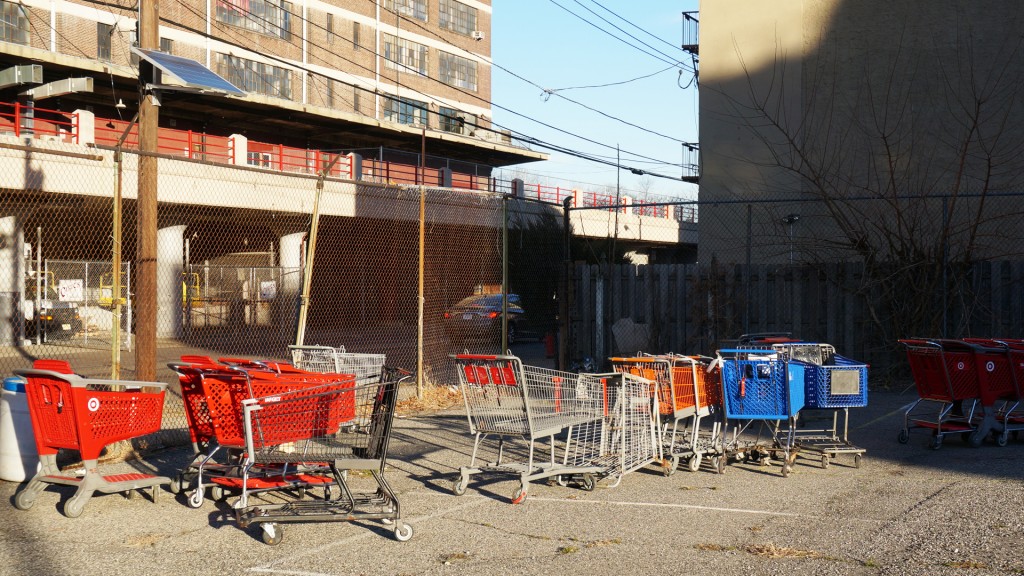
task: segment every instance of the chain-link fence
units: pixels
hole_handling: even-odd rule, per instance
[[[185,423],[176,375],[165,366],[185,354],[290,360],[289,344],[343,346],[347,352],[386,353],[388,363],[420,372],[422,385],[455,383],[447,355],[464,350],[495,353],[510,342],[552,334],[557,283],[561,256],[550,252],[562,242],[561,222],[551,207],[512,200],[487,192],[366,183],[212,163],[187,158],[159,156],[156,302],[157,379],[171,383],[165,410],[165,428],[184,432]],[[8,374],[41,358],[67,359],[75,371],[86,376],[133,378],[136,372],[138,155],[99,149],[95,155],[81,153],[82,147],[45,143],[0,145],[0,177],[7,185],[0,200],[0,312],[0,372]],[[502,290],[510,287],[507,309],[509,332],[502,335]],[[488,309],[467,308],[466,301],[487,300]],[[121,274],[112,274],[115,259],[121,260]],[[514,257],[505,258],[506,241]],[[422,293],[422,342],[419,333]]]
[[[1024,194],[938,194],[881,202],[878,198],[832,199],[832,207],[815,200],[761,199],[755,203],[733,202],[727,216],[706,217],[723,207],[715,203],[680,203],[701,208],[700,239],[713,235],[726,258],[697,262],[693,254],[663,250],[638,258],[625,244],[610,250],[606,239],[576,237],[572,245],[573,276],[570,288],[569,358],[580,360],[589,356],[600,362],[609,355],[670,352],[711,355],[746,333],[784,332],[806,340],[832,343],[842,353],[872,364],[875,383],[906,376],[905,355],[897,340],[906,337],[952,338],[969,337],[1024,338],[1024,230],[1017,225],[1024,212]],[[858,234],[859,228],[841,225],[831,213],[865,222],[870,234],[849,239],[846,233]],[[594,211],[590,208],[573,208],[572,213]]]

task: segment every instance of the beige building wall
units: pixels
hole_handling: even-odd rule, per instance
[[[1019,35],[1024,26],[1024,5],[986,0],[917,0],[902,2],[875,0],[703,1],[700,8],[700,139],[702,157],[699,260],[744,263],[749,242],[753,262],[808,262],[864,258],[863,246],[884,247],[875,251],[884,257],[886,250],[932,250],[943,234],[954,250],[988,258],[1020,257],[1019,227],[1012,216],[1024,210],[1024,199],[1002,195],[1024,191],[1024,56]]]

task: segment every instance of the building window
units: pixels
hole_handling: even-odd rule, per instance
[[[360,113],[360,102],[361,92],[359,86],[353,86],[353,111],[356,113]]]
[[[218,21],[256,32],[286,39],[291,39],[291,3],[280,0],[217,0],[216,9],[216,17]]]
[[[427,21],[427,0],[384,0],[383,5],[385,9],[394,13],[404,16],[412,17],[423,21]]]
[[[385,66],[390,69],[399,69],[410,72],[414,72],[424,76],[428,74],[428,50],[427,46],[420,44],[388,34],[383,34]]]
[[[108,24],[101,23],[97,23],[97,56],[98,60],[107,62],[111,61],[112,53],[111,47],[112,43],[113,26]]]
[[[468,35],[477,30],[477,9],[456,0],[440,0],[439,5],[439,26],[443,29],[451,30],[461,34]]]
[[[353,49],[358,50],[361,48],[360,43],[360,22],[353,22],[353,32],[352,36],[353,42]]]
[[[424,102],[403,98],[387,98],[385,102],[384,118],[386,121],[397,122],[403,124],[415,124],[427,126],[427,104]]]
[[[223,54],[217,54],[217,73],[242,90],[249,92],[287,99],[291,99],[291,73],[286,69],[263,63]]]
[[[335,35],[334,32],[334,15],[329,13],[326,16],[326,34],[328,43],[333,43]]]
[[[29,45],[29,21],[27,9],[19,4],[5,1],[0,1],[0,17],[2,17],[2,31],[0,31],[0,41],[24,45]]]
[[[472,60],[454,55],[446,52],[441,52],[439,60],[439,80],[444,83],[452,86],[477,91],[477,63]]]
[[[440,129],[447,132],[462,134],[468,134],[465,119],[465,113],[460,112],[452,108],[441,106],[438,110]]]
[[[164,52],[168,54],[173,54],[173,47],[174,43],[172,39],[164,38],[160,38],[160,51]]]
[[[326,107],[333,107],[334,93],[334,81],[330,79],[326,79],[326,85],[324,98]]]

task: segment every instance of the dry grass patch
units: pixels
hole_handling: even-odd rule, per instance
[[[759,557],[776,559],[777,558],[823,558],[822,554],[816,551],[810,550],[804,550],[777,546],[771,543],[757,545],[749,545],[744,549],[749,553]]]
[[[450,408],[462,402],[462,396],[457,387],[440,385],[436,386],[432,385],[424,387],[422,398],[412,397],[398,403],[396,407],[396,414],[402,416],[430,412],[434,412]]]

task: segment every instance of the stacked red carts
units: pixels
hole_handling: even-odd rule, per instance
[[[303,346],[293,345],[288,347],[291,352],[293,365],[297,368],[314,372],[353,374],[358,383],[375,382],[379,379],[382,369],[386,362],[386,355],[373,353],[356,353],[346,352],[344,345],[337,348],[325,346]]]
[[[866,406],[868,390],[868,366],[837,354],[832,345],[820,343],[796,342],[772,344],[772,348],[779,351],[787,361],[787,372],[797,363],[801,366],[804,376],[805,410],[798,415],[794,438],[796,446],[801,450],[820,454],[822,467],[827,468],[832,460],[841,455],[852,455],[855,468],[860,466],[865,449],[854,445],[848,439],[849,408]],[[809,428],[808,410],[825,412],[832,425],[819,428]]]
[[[674,473],[681,459],[686,460],[688,469],[693,472],[698,471],[704,455],[718,456],[717,436],[720,431],[720,422],[714,420],[709,436],[701,433],[703,419],[715,413],[716,407],[720,405],[721,387],[718,370],[708,370],[713,359],[700,356],[669,355],[660,356],[642,355],[631,357],[610,357],[614,372],[633,374],[654,382],[656,386],[660,421],[659,436],[665,458],[663,469],[666,475]]]
[[[959,340],[914,338],[899,340],[906,348],[912,374],[919,398],[904,412],[904,423],[898,435],[898,442],[908,443],[910,430],[919,428],[931,431],[930,448],[939,449],[945,436],[958,433],[967,441],[975,430],[974,414],[980,393],[978,374],[975,363],[975,349],[969,344]]]
[[[981,406],[981,414],[975,414],[975,429],[969,438],[969,443],[974,447],[980,446],[986,437],[991,436],[997,445],[1002,447],[1007,444],[1011,432],[1016,435],[1024,426],[1024,418],[1016,412],[1020,405],[1022,385],[1024,385],[1024,341],[1007,339],[964,338],[963,341],[971,345],[975,355],[975,366],[978,371],[979,399]]]
[[[14,498],[15,507],[24,510],[29,509],[47,484],[76,486],[76,493],[64,503],[64,515],[72,518],[80,516],[93,493],[129,492],[137,489],[152,488],[152,499],[156,501],[159,485],[170,483],[170,478],[139,473],[104,475],[98,471],[98,459],[104,447],[110,444],[155,432],[160,430],[166,384],[151,382],[92,379],[73,374],[67,362],[56,360],[36,360],[33,369],[14,371],[26,379],[26,395],[41,468],[29,482]],[[79,451],[84,467],[84,475],[71,475],[61,472],[57,466],[58,449]]]
[[[379,520],[392,525],[395,540],[407,542],[413,535],[413,527],[402,521],[399,500],[384,475],[399,384],[407,377],[392,369],[385,369],[377,382],[357,383],[350,379],[314,387],[247,399],[242,402],[245,437],[244,470],[261,465],[301,466],[313,463],[327,467],[324,475],[333,481],[325,487],[323,498],[289,498],[282,502],[266,502],[252,498],[246,484],[239,499],[234,506],[239,527],[260,524],[264,542],[277,545],[283,537],[281,523]],[[354,491],[350,471],[369,473],[374,485],[371,491]]]
[[[512,474],[519,477],[520,485],[512,501],[517,504],[526,498],[530,481],[553,477],[565,485],[570,479],[580,482],[584,490],[592,490],[601,477],[616,476],[616,485],[624,474],[654,461],[659,456],[654,438],[656,433],[650,382],[630,375],[614,374],[596,375],[572,373],[525,365],[516,356],[461,354],[454,357],[474,444],[469,466],[462,467],[452,487],[456,495],[464,494],[473,475],[484,473]],[[481,444],[488,439],[497,439],[497,461],[484,465],[476,464]],[[506,458],[506,441],[525,440],[525,458]],[[538,444],[548,441],[546,464],[537,458]],[[556,437],[565,437],[564,445],[556,446]]]
[[[183,355],[180,362],[167,365],[178,374],[186,421],[193,448],[193,457],[190,463],[175,476],[170,485],[171,492],[176,494],[183,490],[189,493],[187,500],[190,506],[200,507],[204,499],[204,488],[208,487],[214,499],[222,499],[226,494],[225,489],[229,487],[239,488],[236,484],[242,442],[241,407],[231,405],[229,392],[223,389],[226,381],[233,381],[234,389],[255,393],[251,384],[253,375],[265,375],[273,379],[275,374],[285,374],[297,382],[321,383],[320,377],[285,364],[238,358],[220,358],[216,360],[206,356]],[[221,390],[212,397],[217,398],[211,409],[203,383],[206,376],[219,374],[221,381],[211,384]],[[209,477],[235,478],[225,484],[214,483],[203,486],[202,475]],[[222,410],[216,428],[213,415],[218,407]],[[276,477],[280,472],[272,469],[268,474]],[[227,439],[226,445],[216,441],[219,435],[222,442]],[[261,383],[269,378],[260,378]]]
[[[723,407],[722,456],[714,463],[721,473],[729,458],[744,459],[766,452],[781,455],[783,477],[789,477],[795,457],[795,421],[804,404],[804,367],[798,363],[787,365],[783,354],[769,346],[718,350],[717,361],[721,367],[723,394]],[[760,424],[757,439],[752,444],[740,437],[754,424]],[[761,445],[761,433],[766,430],[771,436],[772,445],[767,448]],[[788,423],[784,428],[778,424],[783,421]],[[733,429],[728,427],[733,421]]]

